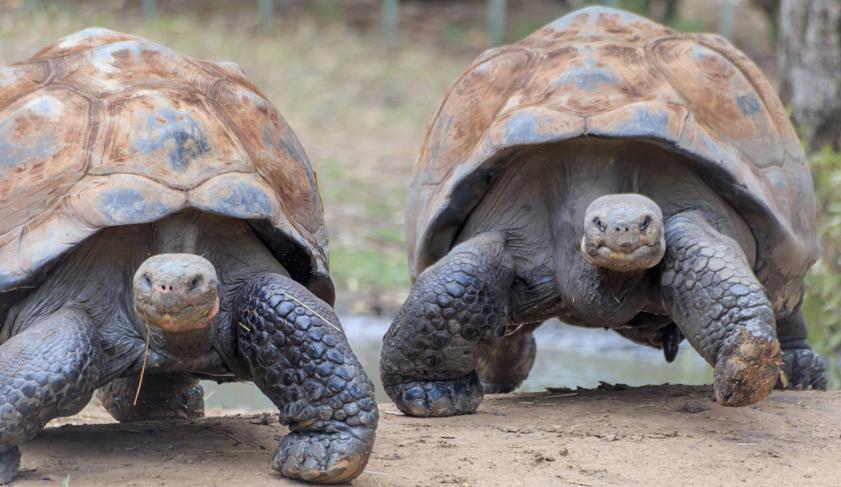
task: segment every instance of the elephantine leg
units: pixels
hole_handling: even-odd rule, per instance
[[[825,366],[822,357],[812,350],[807,341],[807,326],[799,306],[791,315],[786,318],[777,321],[777,332],[782,350],[784,379],[782,374],[777,383],[777,388],[799,389],[826,389],[827,381]]]
[[[121,422],[129,422],[168,419],[192,419],[204,417],[203,390],[197,379],[182,375],[151,375],[145,375],[137,404],[133,405],[140,377],[136,376],[116,379],[97,391],[97,397],[113,418]]]
[[[38,434],[50,419],[77,414],[89,401],[99,377],[100,361],[99,335],[88,317],[83,311],[73,308],[62,308],[5,342],[0,348],[0,484],[11,481],[17,470],[20,458],[18,446]]]
[[[722,405],[741,406],[754,403],[768,396],[778,378],[781,361],[780,345],[776,337],[774,314],[763,288],[754,275],[742,250],[736,242],[717,232],[699,214],[680,214],[671,218],[666,225],[666,254],[663,261],[661,279],[661,295],[664,306],[690,344],[715,368],[715,397]]]
[[[453,248],[448,255],[422,273],[416,281],[410,295],[395,318],[384,339],[380,363],[381,377],[387,393],[402,412],[412,416],[448,416],[475,412],[481,400],[483,392],[476,370],[480,347],[493,345],[505,332],[508,313],[508,291],[514,279],[514,272],[501,234],[482,234]]]
[[[245,284],[239,292],[234,305],[234,325],[238,330],[238,349],[241,359],[253,376],[255,384],[280,408],[280,421],[292,430],[281,442],[273,458],[273,467],[285,476],[318,483],[340,483],[350,481],[363,471],[373,447],[378,416],[373,387],[349,346],[340,324],[332,309],[295,281],[278,274],[264,274]]]
[[[532,332],[533,326],[524,328],[509,336],[502,338],[499,343],[485,348],[479,352],[476,370],[480,379],[484,393],[490,394],[511,392],[515,389],[527,378],[536,358],[536,343]]]

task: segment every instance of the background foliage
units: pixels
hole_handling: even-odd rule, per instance
[[[804,302],[803,309],[810,327],[810,340],[823,353],[841,351],[841,275],[839,259],[841,247],[841,154],[827,147],[812,156],[811,164],[818,203],[818,222],[822,248],[822,258],[811,270],[806,280],[807,292]]]

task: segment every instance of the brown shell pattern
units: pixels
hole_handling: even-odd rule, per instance
[[[37,271],[98,230],[110,226],[150,222],[186,208],[196,208],[233,217],[267,222],[264,239],[288,239],[308,255],[300,281],[317,287],[325,299],[331,301],[322,206],[314,174],[299,142],[280,114],[235,64],[196,60],[135,36],[102,29],[87,29],[64,38],[24,62],[0,69],[0,292],[28,281]],[[281,252],[285,243],[277,241],[275,251]]]

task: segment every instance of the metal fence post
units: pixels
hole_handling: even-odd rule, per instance
[[[719,33],[726,38],[730,39],[732,36],[733,25],[734,5],[733,0],[723,0],[720,7],[719,20]]]
[[[490,43],[495,46],[503,43],[505,38],[506,16],[506,0],[488,0],[488,35]]]
[[[263,28],[267,28],[271,23],[273,15],[274,5],[274,0],[258,0],[258,13],[259,21]]]
[[[143,11],[143,15],[146,20],[150,20],[156,17],[157,13],[156,0],[143,0],[142,9]]]
[[[387,45],[391,46],[395,44],[397,39],[397,33],[399,24],[400,10],[400,4],[399,0],[383,0],[381,11],[381,28],[383,38]]]

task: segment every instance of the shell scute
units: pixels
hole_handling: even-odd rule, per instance
[[[315,176],[302,145],[279,112],[263,97],[241,85],[235,83],[224,82],[216,84],[211,94],[213,102],[229,123],[229,127],[234,131],[253,162],[255,170],[268,182],[275,193],[284,196],[282,204],[288,207],[286,214],[300,216],[290,222],[294,225],[301,226],[308,234],[317,235],[323,225],[318,217],[323,212],[317,192],[310,190],[316,186]]]
[[[644,37],[671,34],[672,30],[638,15],[628,12],[601,6],[592,6],[575,11],[548,24],[523,40],[521,44],[540,49],[551,48],[559,44],[575,40],[593,41],[624,39],[622,40],[636,41]]]
[[[232,173],[220,175],[206,182],[190,192],[189,200],[191,207],[210,212],[226,214],[244,219],[271,219],[283,214],[280,210],[278,200],[272,197],[274,191],[263,179],[251,174]],[[284,218],[282,225],[287,224]]]
[[[708,128],[723,143],[738,148],[743,158],[758,167],[783,164],[783,145],[775,123],[756,91],[752,82],[735,66],[719,53],[690,39],[667,39],[654,45],[652,50],[660,71],[683,100],[689,110],[700,124]]]
[[[16,99],[34,90],[48,79],[51,72],[49,65],[45,62],[29,62],[10,66],[0,67],[0,110],[2,110]]]
[[[435,161],[436,167],[422,173],[422,184],[433,184],[438,182],[457,161],[463,150],[470,150],[478,143],[486,127],[491,124],[509,100],[512,94],[530,75],[531,54],[525,51],[515,51],[501,53],[474,66],[454,84],[447,98],[441,107],[429,131],[418,163],[423,164],[427,161]],[[465,117],[462,113],[471,113],[470,117]]]
[[[684,106],[666,102],[639,102],[628,104],[610,112],[598,114],[588,120],[587,134],[593,136],[604,136],[609,137],[621,134],[626,137],[649,139],[665,138],[671,140],[679,140],[683,132],[688,113]]]
[[[0,212],[3,216],[0,226],[0,235],[5,233],[29,220],[55,202],[84,175],[87,163],[85,147],[89,127],[88,120],[89,103],[85,99],[64,89],[52,89],[33,92],[19,99],[0,113]]]
[[[84,221],[86,225],[95,228],[101,228],[120,225],[146,223],[155,221],[186,207],[187,196],[182,192],[168,187],[145,178],[129,174],[116,174],[105,176],[88,176],[73,187],[66,196],[65,205],[72,210],[77,219]]]
[[[110,101],[108,111],[104,157],[93,165],[90,173],[99,175],[116,173],[139,174],[175,188],[188,189],[221,172],[235,171],[252,172],[253,168],[221,121],[212,114],[202,96],[167,90],[142,90],[125,98]]]
[[[37,52],[32,59],[42,59],[54,57],[65,56],[106,44],[139,38],[135,36],[99,27],[90,27],[61,38],[53,44]]]
[[[203,93],[216,78],[202,69],[199,64],[191,59],[164,46],[138,38],[130,38],[116,42],[103,44],[67,57],[63,58],[64,66],[61,81],[76,86],[100,97],[118,95],[131,92],[140,88],[166,88],[187,92],[194,91]]]

